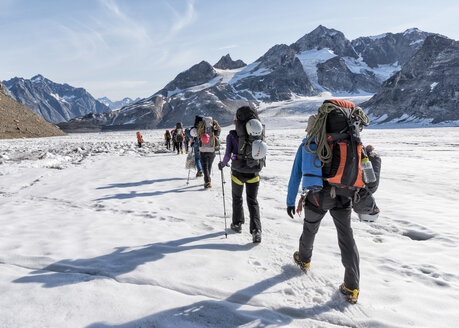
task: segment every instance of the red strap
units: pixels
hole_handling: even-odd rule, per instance
[[[352,102],[347,100],[337,99],[329,99],[331,100],[327,100],[324,102],[329,102],[341,107],[345,108],[349,108],[350,109],[355,108],[355,104]]]

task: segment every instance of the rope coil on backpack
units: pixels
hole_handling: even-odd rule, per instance
[[[332,152],[327,140],[326,123],[328,114],[334,110],[340,110],[340,107],[335,105],[332,103],[323,103],[319,109],[314,122],[307,132],[308,139],[304,144],[305,151],[309,153],[316,153],[313,162],[314,167],[318,168],[322,168],[327,163],[331,162],[332,158]],[[351,116],[359,122],[359,128],[361,132],[364,126],[369,125],[369,119],[361,107],[356,107],[351,110]],[[321,165],[318,167],[314,164],[317,157],[321,161]],[[311,146],[313,143],[317,145],[316,150],[312,150]]]

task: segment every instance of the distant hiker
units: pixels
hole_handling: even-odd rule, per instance
[[[170,150],[171,144],[171,135],[169,131],[170,130],[166,130],[165,135],[164,133],[165,144],[167,149]]]
[[[172,150],[174,153],[177,147],[177,145],[175,141],[175,129],[174,129],[172,130],[171,131],[171,139],[173,148]]]
[[[339,289],[346,297],[349,302],[356,303],[358,298],[360,273],[359,268],[359,254],[353,236],[351,225],[351,200],[365,184],[362,178],[360,163],[362,156],[362,145],[360,141],[360,130],[370,122],[360,107],[356,107],[352,102],[344,100],[326,100],[318,110],[318,114],[310,117],[307,130],[307,136],[298,148],[292,170],[288,187],[287,204],[287,213],[292,219],[295,211],[295,201],[300,183],[302,180],[302,205],[305,211],[303,229],[299,244],[299,250],[294,253],[294,260],[302,270],[307,271],[310,266],[314,239],[322,219],[329,210],[338,232],[338,242],[341,252],[341,259],[345,269],[344,282]]]
[[[219,142],[218,138],[220,134],[221,129],[217,121],[210,117],[202,117],[202,120],[198,123],[197,132],[197,139],[199,146],[199,150],[201,157],[201,161],[203,170],[204,178],[204,188],[211,188],[211,170],[213,162],[215,158],[215,151],[219,149]]]
[[[189,132],[190,128],[186,128],[184,134],[184,142],[185,152],[188,153],[189,149],[189,145],[190,141]]]
[[[260,178],[259,173],[264,166],[267,149],[266,145],[263,141],[264,137],[264,128],[259,119],[257,112],[248,106],[238,108],[234,122],[237,130],[231,130],[226,139],[226,151],[223,160],[217,165],[221,171],[232,158],[231,166],[232,192],[232,218],[231,229],[240,234],[242,230],[242,225],[245,221],[242,195],[245,183],[246,189],[246,199],[250,215],[250,231],[254,243],[261,243],[261,235],[262,231],[259,206],[257,198]]]
[[[144,143],[142,136],[140,133],[141,132],[136,132],[137,139],[138,143],[138,147],[141,148],[142,144],[143,143]]]
[[[358,197],[354,198],[352,207],[354,211],[358,214],[360,220],[370,222],[376,221],[379,215],[380,211],[376,203],[375,199],[373,195],[376,191],[379,185],[380,174],[381,166],[381,159],[379,155],[374,151],[374,147],[369,144],[366,148],[366,153],[372,165],[376,180],[373,182],[366,182],[365,188],[360,189],[358,193]]]
[[[175,133],[174,138],[174,142],[175,140],[177,150],[177,154],[183,154],[183,143],[184,137],[183,126],[181,122],[178,122],[176,125]]]
[[[193,127],[186,132],[188,136],[192,141],[192,145],[194,153],[195,161],[195,165],[197,170],[196,177],[202,177],[203,175],[201,160],[199,149],[199,144],[197,141],[197,129]]]

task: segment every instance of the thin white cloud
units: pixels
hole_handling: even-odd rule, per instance
[[[169,33],[169,37],[171,37],[190,24],[195,20],[196,14],[194,4],[194,0],[186,0],[186,11],[183,13],[178,12],[169,2],[166,2],[167,5],[171,10],[174,15],[175,20],[171,28]]]
[[[126,13],[122,11],[114,0],[98,0],[108,9],[108,13],[115,17],[111,20],[104,19],[100,20],[94,18],[99,28],[103,29],[105,34],[114,35],[128,39],[134,39],[138,44],[138,46],[143,47],[151,44],[152,41],[148,31],[148,28],[139,21],[133,18],[129,17]]]

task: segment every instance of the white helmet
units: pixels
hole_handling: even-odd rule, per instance
[[[246,129],[249,136],[261,136],[263,132],[263,126],[261,122],[259,120],[255,119],[250,119],[246,124]]]
[[[266,143],[260,140],[256,140],[252,142],[252,158],[257,160],[265,157],[267,153],[267,147]]]
[[[376,214],[358,214],[360,220],[363,221],[370,222],[374,222],[378,219],[379,215],[379,213],[374,213]]]
[[[196,128],[192,127],[194,128],[191,128],[189,132],[192,137],[197,137],[197,132]]]

